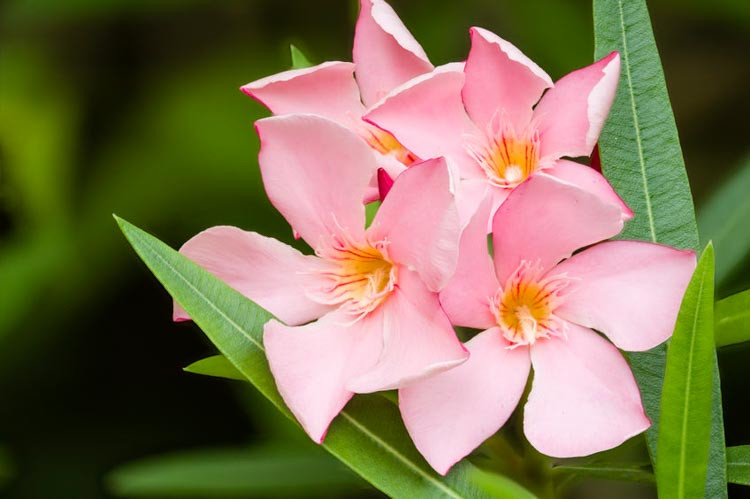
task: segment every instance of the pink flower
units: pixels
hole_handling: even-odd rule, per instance
[[[415,76],[433,71],[433,67],[423,49],[403,24],[391,7],[383,0],[362,0],[356,27],[353,48],[353,62],[326,62],[313,67],[287,71],[249,83],[241,88],[243,92],[259,101],[275,114],[302,113],[316,114],[336,121],[353,130],[370,145],[380,166],[393,178],[410,165],[421,160],[404,147],[390,134],[362,120],[367,108],[378,101],[394,88]],[[365,199],[378,198],[374,180]]]
[[[403,419],[417,447],[436,471],[444,473],[502,426],[519,402],[533,365],[533,384],[524,411],[524,431],[530,443],[542,453],[556,457],[581,456],[612,448],[649,427],[633,375],[617,348],[639,352],[653,347],[671,337],[681,300],[695,265],[695,253],[650,243],[631,241],[610,241],[589,246],[618,234],[623,224],[620,208],[576,186],[540,172],[517,187],[498,210],[493,220],[494,265],[488,254],[484,224],[492,202],[486,198],[462,235],[457,271],[439,297],[453,324],[485,330],[466,343],[471,355],[467,363],[400,389],[399,397]],[[601,331],[614,345],[591,329]]]
[[[361,393],[400,387],[409,381],[455,366],[469,357],[439,303],[437,292],[446,284],[456,266],[460,230],[447,167],[442,159],[417,164],[398,177],[370,227],[366,229],[362,196],[377,166],[368,146],[351,131],[328,119],[310,115],[288,115],[260,120],[255,124],[262,141],[259,162],[268,198],[297,232],[315,251],[316,256],[305,255],[279,241],[232,227],[214,227],[194,236],[180,251],[285,322],[271,320],[265,325],[264,342],[270,367],[282,397],[310,437],[321,443],[330,423],[355,392]],[[176,305],[175,320],[183,320],[189,317]]]
[[[632,218],[632,213],[601,175],[587,166],[561,158],[589,156],[596,143],[614,97],[620,73],[620,58],[616,52],[589,66],[571,73],[554,84],[547,74],[513,45],[484,29],[471,28],[472,46],[463,70],[451,67],[416,77],[393,91],[365,115],[365,119],[394,135],[401,143],[422,158],[444,156],[459,170],[462,181],[458,187],[457,200],[462,221],[469,220],[486,194],[493,199],[490,217],[514,188],[531,176],[543,172],[579,186],[620,207],[624,219]]]

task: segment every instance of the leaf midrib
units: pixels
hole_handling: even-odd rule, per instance
[[[364,426],[354,417],[344,410],[339,413],[368,438],[376,443],[398,460],[404,463],[414,472],[442,491],[452,497],[460,499],[463,497],[455,491],[441,482],[435,479],[402,454],[395,449]],[[210,300],[184,276],[168,261],[152,248],[151,243],[140,236],[141,235],[135,234],[144,244],[142,247],[148,248],[151,253],[158,259],[175,275],[180,279],[196,294],[235,329],[254,344],[261,352],[265,354],[265,350],[263,346],[234,321],[229,317]]]
[[[678,497],[684,497],[687,438],[688,415],[690,408],[690,399],[689,395],[692,378],[692,367],[697,326],[705,281],[706,272],[704,268],[701,274],[701,279],[696,302],[698,305],[695,309],[691,334],[690,344],[687,367],[687,371],[685,391],[685,400],[681,433],[681,437],[680,458],[678,474]]]
[[[623,49],[623,59],[627,81],[627,89],[630,100],[634,123],[634,127],[643,186],[650,231],[651,235],[651,241],[657,243],[653,212],[651,204],[650,196],[641,136],[636,103],[634,93],[630,68],[629,55],[622,0],[618,0],[618,2]]]

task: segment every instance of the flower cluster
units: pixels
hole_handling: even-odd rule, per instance
[[[471,48],[466,61],[435,67],[392,9],[383,0],[362,0],[354,41],[353,62],[332,62],[284,72],[243,86],[242,90],[268,107],[274,115],[255,123],[261,142],[259,164],[268,198],[315,253],[308,256],[274,239],[232,227],[213,227],[193,237],[180,251],[276,316],[264,328],[264,346],[280,394],[311,439],[322,443],[330,423],[354,394],[398,388],[401,414],[414,443],[434,469],[443,474],[505,424],[523,396],[531,370],[535,372],[523,413],[524,432],[532,446],[555,458],[579,456],[610,449],[650,426],[629,366],[618,349],[643,352],[670,337],[683,294],[696,263],[693,252],[637,241],[610,241],[633,214],[600,173],[568,158],[590,157],[613,101],[621,63],[616,52],[555,82],[512,44],[481,28],[471,29]],[[464,345],[458,340],[454,325],[482,330]],[[382,203],[372,223],[366,228],[365,204],[379,198]],[[175,303],[174,320],[189,319]]]

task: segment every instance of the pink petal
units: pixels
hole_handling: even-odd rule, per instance
[[[356,74],[364,103],[369,106],[376,102],[398,85],[418,75],[431,71],[433,67],[423,49],[410,33],[390,6],[382,0],[361,0],[359,17],[356,25],[353,49],[353,60],[356,65]]]
[[[415,273],[401,266],[398,276],[398,287],[374,314],[382,314],[383,328],[383,349],[377,363],[373,368],[349,381],[346,388],[358,393],[365,393],[402,387],[409,383],[460,364],[467,359],[468,353],[458,339],[449,321],[439,304],[437,294],[429,291]]]
[[[530,443],[539,451],[550,456],[562,458],[584,456],[616,447],[626,440],[646,430],[651,425],[644,413],[638,388],[629,366],[618,350],[610,343],[590,330],[570,323],[566,338],[555,336],[538,341],[531,348],[531,359],[534,371],[532,388],[524,412],[524,431]]]
[[[432,158],[440,156],[447,156],[464,165],[478,171],[479,169],[465,151],[463,143],[463,134],[471,131],[473,126],[465,112],[461,99],[461,89],[464,83],[464,74],[454,65],[449,65],[409,81],[396,89],[390,94],[371,108],[363,119],[391,133],[408,149],[421,158]]]
[[[489,190],[492,201],[492,208],[490,213],[490,217],[487,223],[487,232],[492,234],[492,226],[495,214],[496,214],[500,207],[505,201],[508,197],[512,191],[512,189],[502,188],[494,186],[491,186]]]
[[[465,66],[466,82],[463,92],[463,100],[467,110],[472,119],[483,131],[496,113],[500,119],[511,123],[518,132],[523,131],[529,123],[532,115],[532,108],[539,99],[545,89],[553,85],[552,80],[541,68],[527,57],[517,48],[488,30],[476,27],[470,29],[471,39],[471,47]]]
[[[354,394],[344,386],[353,373],[372,365],[377,357],[381,342],[381,323],[367,318],[349,326],[350,318],[334,311],[315,322],[303,326],[289,327],[271,319],[264,327],[264,344],[270,368],[282,398],[310,437],[319,444],[323,441],[329,424]]]
[[[379,172],[382,171],[390,178],[395,178],[408,168],[391,154],[383,154],[373,150],[378,167],[378,172],[372,178],[364,199],[364,205],[374,201],[382,200],[379,183]]]
[[[296,232],[316,250],[325,245],[332,235],[344,235],[349,238],[360,239],[363,235],[365,220],[363,201],[369,183],[377,169],[374,156],[368,145],[353,132],[330,120],[312,115],[287,115],[263,119],[256,122],[256,128],[261,140],[259,162],[266,191],[271,202],[284,216]]]
[[[623,222],[620,207],[602,202],[598,197],[573,185],[541,173],[535,175],[514,189],[498,210],[493,221],[493,241],[495,266],[499,282],[504,283],[511,273],[515,271],[523,260],[540,263],[543,268],[548,269],[576,250],[616,235],[622,230]]]
[[[623,220],[627,221],[633,217],[633,212],[619,196],[611,185],[603,175],[595,169],[569,160],[558,160],[553,167],[545,170],[545,173],[568,182],[596,195],[602,200],[609,203],[615,204],[620,206],[622,212]]]
[[[494,296],[500,287],[495,274],[488,248],[486,225],[491,207],[491,198],[487,197],[462,233],[459,249],[459,258],[455,273],[440,294],[440,302],[453,325],[481,329],[486,329],[495,325],[496,321],[490,309],[490,298]]]
[[[617,51],[591,65],[571,73],[562,78],[542,98],[534,112],[534,118],[537,123],[541,141],[541,156],[556,159],[562,156],[589,156],[598,138],[614,98],[620,74],[620,59]]]
[[[474,216],[485,198],[491,198],[495,195],[485,178],[468,178],[460,179],[456,184],[456,192],[455,196],[457,209],[459,214],[459,219],[461,227],[466,227]],[[490,233],[491,229],[485,231]]]
[[[458,244],[460,229],[457,210],[451,189],[449,172],[444,160],[441,158],[427,161],[411,167],[398,176],[376,215],[367,234],[372,242],[388,240],[387,252],[393,261],[416,271],[431,291],[439,291],[445,285],[455,269],[458,253]]]
[[[186,242],[180,249],[181,253],[288,324],[294,325],[304,323],[322,316],[331,310],[331,306],[318,304],[307,296],[307,292],[319,287],[321,281],[317,273],[326,269],[328,263],[316,257],[304,255],[295,249],[272,238],[228,226],[218,226],[203,231]],[[183,309],[175,302],[173,318],[177,321],[190,319]]]
[[[510,350],[498,327],[479,334],[465,344],[471,353],[469,360],[457,367],[404,387],[399,392],[399,404],[402,416],[408,431],[418,450],[438,473],[445,475],[452,466],[500,429],[514,410],[524,390],[530,367],[529,352],[526,346]]]
[[[298,113],[317,114],[346,124],[359,119],[365,111],[360,100],[359,89],[353,75],[355,65],[347,62],[326,62],[313,67],[287,71],[246,84],[241,89],[244,93],[257,100],[276,115]]]
[[[605,334],[622,350],[643,351],[660,344],[671,336],[684,293],[696,265],[695,252],[678,250],[667,246],[638,241],[613,241],[596,245],[561,263],[555,270],[569,275],[572,279],[565,293],[564,300],[557,314],[572,322],[599,330]]]

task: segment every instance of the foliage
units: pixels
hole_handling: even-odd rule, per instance
[[[124,234],[150,269],[229,361],[288,417],[292,417],[277,391],[267,364],[262,344],[262,327],[270,317],[268,313],[200,267],[153,237],[121,219],[117,219]],[[466,462],[455,467],[447,477],[440,477],[427,465],[413,446],[401,423],[397,409],[388,401],[376,395],[356,397],[339,415],[330,428],[323,446],[364,478],[387,494],[402,496],[460,497],[465,496],[481,497],[481,493],[468,477],[474,467]]]
[[[715,316],[715,338],[717,346],[724,346],[744,342],[750,340],[750,289],[720,300],[716,303]]]
[[[335,496],[350,490],[365,487],[364,483],[334,459],[315,448],[308,450],[275,446],[257,446],[245,449],[239,448],[206,449],[162,455],[129,463],[109,474],[107,478],[108,487],[116,496],[131,497],[285,497]]]
[[[685,294],[673,336],[668,347],[666,370],[663,389],[658,440],[658,460],[656,466],[657,486],[661,498],[701,497],[706,486],[711,430],[711,407],[713,391],[712,362],[715,358],[713,333],[714,279],[714,248],[709,244],[700,259],[697,268]]]
[[[750,198],[747,194],[750,190],[750,158],[747,158],[724,182],[710,197],[699,212],[698,224],[703,245],[712,241],[716,249],[716,276],[717,286],[721,287],[741,265],[750,252],[750,224],[748,220],[750,216]]]
[[[601,57],[614,50],[621,52],[622,72],[617,95],[599,142],[603,173],[636,214],[619,237],[650,241],[687,249],[698,249],[698,235],[691,194],[670,102],[645,0],[594,0],[596,56]],[[628,354],[634,373],[639,384],[647,413],[653,423],[647,434],[647,440],[653,463],[657,461],[657,436],[660,432],[660,406],[666,359],[664,344],[648,352]],[[711,419],[711,448],[706,494],[712,497],[726,496],[723,419],[718,364],[713,356],[713,413]]]

